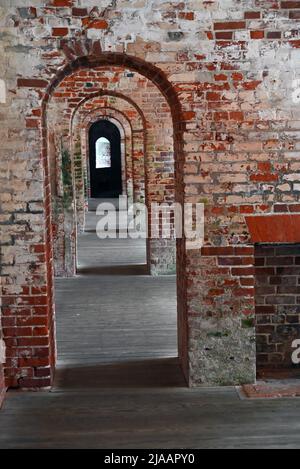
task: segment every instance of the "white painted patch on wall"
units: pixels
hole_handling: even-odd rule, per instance
[[[0,340],[0,364],[1,364],[5,363],[6,359],[6,349],[4,341],[1,338]]]
[[[6,88],[5,81],[1,79],[0,80],[0,102],[1,104],[5,104],[6,102]]]

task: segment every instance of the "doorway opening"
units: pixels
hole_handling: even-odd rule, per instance
[[[89,380],[102,385],[102,377],[107,371],[110,379],[119,377],[116,383],[124,385],[124,376],[132,376],[131,384],[142,382],[170,385],[185,385],[178,358],[178,336],[176,278],[176,248],[174,239],[136,239],[126,235],[127,229],[121,222],[127,210],[118,205],[119,196],[125,195],[135,203],[150,207],[152,203],[174,203],[175,197],[174,140],[171,109],[166,107],[166,101],[160,90],[148,79],[138,74],[122,72],[122,79],[118,85],[120,69],[109,66],[85,71],[87,81],[98,81],[103,85],[105,75],[115,74],[115,95],[99,90],[98,95],[90,94],[83,82],[82,74],[73,73],[72,80],[67,82],[70,89],[82,87],[81,99],[71,118],[71,131],[69,135],[69,112],[65,113],[65,123],[58,122],[65,133],[64,145],[69,148],[70,163],[69,167],[74,169],[73,199],[77,202],[63,207],[70,221],[61,232],[62,240],[70,239],[76,244],[77,264],[75,268],[76,276],[67,279],[61,278],[56,281],[55,295],[56,301],[56,323],[59,365],[56,374],[56,386],[76,386]],[[99,237],[98,223],[105,215],[114,216],[115,212],[118,218],[117,237]],[[140,110],[144,100],[154,97],[161,106]],[[57,89],[57,95],[53,96],[49,107],[55,114],[55,106],[61,98]],[[82,225],[84,229],[78,229],[78,216],[87,207]],[[164,221],[169,217],[172,232],[173,215],[164,210]],[[52,158],[59,160],[59,145]],[[106,209],[102,206],[102,214],[97,210],[100,204],[110,205]],[[140,87],[143,82],[145,97],[141,98]],[[151,261],[155,272],[151,277],[149,268]],[[68,100],[60,104],[68,108]],[[165,274],[161,277],[157,274],[160,270]],[[67,219],[66,214],[62,213],[61,218]],[[66,249],[61,253],[66,259]],[[58,214],[53,212],[54,222]],[[161,222],[162,214],[157,219]],[[152,378],[147,377],[150,371]]]
[[[122,193],[122,178],[121,155],[121,136],[117,127],[112,123],[106,120],[100,120],[92,125],[89,131],[89,165],[91,198],[118,198]]]
[[[37,313],[43,316],[42,337],[30,337],[30,347],[24,360],[19,357],[19,350],[7,343],[7,353],[12,357],[6,368],[9,386],[42,388],[52,385],[56,362],[56,332],[62,311],[57,288],[54,295],[54,274],[63,277],[60,285],[65,286],[64,301],[75,298],[75,292],[81,294],[80,298],[84,301],[80,310],[85,322],[89,320],[89,309],[92,304],[89,295],[90,282],[88,278],[86,286],[77,284],[71,289],[71,282],[81,280],[76,274],[76,252],[77,224],[76,211],[77,199],[75,195],[76,186],[74,174],[81,173],[80,150],[74,159],[74,136],[72,126],[72,116],[78,104],[82,104],[82,98],[91,96],[96,91],[104,97],[107,89],[115,88],[115,92],[129,97],[146,115],[146,132],[133,132],[136,137],[132,154],[134,163],[134,191],[139,190],[141,170],[144,164],[144,133],[147,137],[146,194],[147,204],[176,200],[179,204],[184,202],[183,168],[184,160],[183,154],[185,122],[190,119],[183,112],[176,90],[163,71],[142,59],[120,53],[100,52],[98,48],[88,49],[85,56],[78,56],[78,50],[85,50],[86,43],[83,48],[76,45],[72,62],[68,60],[64,68],[60,68],[45,91],[40,109],[35,110],[37,115],[35,133],[40,139],[41,158],[36,158],[39,182],[43,179],[43,201],[33,219],[38,221],[35,242],[40,242],[33,247],[39,263],[29,266],[26,286],[37,285],[25,298],[24,320],[30,320]],[[188,382],[189,378],[188,330],[187,311],[187,265],[185,239],[176,239],[177,267],[177,292],[173,298],[178,301],[178,323],[175,315],[175,330],[178,324],[179,357]],[[161,314],[152,298],[153,288],[149,289],[150,297],[145,298],[144,287],[131,282],[132,292],[130,313],[136,305],[142,306],[136,324],[144,331],[151,331],[144,322],[145,304],[158,313],[154,326],[159,336],[162,328]],[[152,265],[160,267],[162,257],[167,268],[175,258],[163,257],[166,245],[158,240],[152,248]],[[85,347],[89,348],[89,338],[82,334],[81,324],[77,324],[71,347],[75,350],[86,340]],[[97,306],[102,308],[101,291],[109,291],[110,281],[107,286],[97,284]],[[147,276],[149,284],[162,281],[159,277]],[[71,316],[67,325],[62,329],[65,334],[69,326],[76,323]],[[14,341],[24,338],[19,331],[14,336]],[[163,300],[166,293],[164,288],[157,296]],[[143,341],[143,335],[139,330],[134,335]],[[36,188],[36,193],[40,199],[40,184]],[[134,296],[138,291],[141,295],[140,301]],[[126,314],[124,320],[116,323],[125,326]],[[41,171],[41,159],[45,171]],[[14,296],[11,304],[17,304]],[[156,350],[153,343],[150,351]],[[114,296],[119,297],[119,289]],[[109,310],[105,317],[110,318]],[[35,83],[29,87],[35,89]],[[73,308],[69,303],[66,308]],[[134,114],[130,121],[135,120]],[[100,327],[97,331],[100,337]]]

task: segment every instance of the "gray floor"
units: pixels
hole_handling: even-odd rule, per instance
[[[166,448],[300,448],[300,399],[264,400],[240,400],[235,388],[201,389],[188,389],[185,385],[176,356],[176,306],[174,277],[152,278],[144,275],[145,249],[143,242],[118,240],[98,241],[93,230],[96,214],[90,214],[88,221],[89,232],[79,237],[79,274],[76,278],[57,281],[56,291],[59,362],[54,387],[51,392],[9,392],[0,416],[0,448]]]

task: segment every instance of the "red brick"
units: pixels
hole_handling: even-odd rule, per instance
[[[254,286],[255,282],[254,278],[247,277],[243,278],[244,277],[240,278],[240,282],[242,286]]]
[[[43,317],[27,317],[23,318],[15,318],[18,326],[45,326],[49,323],[48,322],[47,318]]]
[[[215,38],[218,40],[232,40],[233,38],[233,32],[231,31],[228,31],[224,32],[215,32]]]
[[[231,272],[233,276],[252,276],[255,274],[255,270],[254,267],[248,267],[246,268],[241,267],[237,268],[232,268]]]
[[[281,8],[286,9],[300,9],[300,1],[282,1],[281,4]]]
[[[219,112],[215,112],[214,115],[214,119],[217,121],[221,121],[230,119],[229,118],[229,113],[225,111],[221,111]]]
[[[254,247],[250,246],[252,247],[241,246],[237,246],[235,247],[234,248],[234,252],[237,256],[238,255],[242,256],[240,255],[250,256],[254,255]]]
[[[45,88],[48,86],[48,82],[46,80],[40,79],[35,79],[31,78],[27,79],[22,78],[18,78],[17,82],[17,86],[20,87],[39,88]]]
[[[210,101],[218,101],[222,98],[221,97],[220,93],[214,92],[207,92],[206,95],[207,100]]]
[[[69,29],[64,27],[58,28],[57,26],[56,28],[52,28],[52,35],[58,37],[63,37],[68,35],[69,31]]]
[[[267,172],[271,171],[272,166],[270,162],[258,162],[258,170],[263,172]]]
[[[88,11],[87,8],[78,8],[74,7],[76,8],[72,8],[72,15],[76,17],[86,17],[88,15]]]
[[[238,288],[233,291],[233,295],[237,297],[253,297],[255,292],[254,288],[248,287],[250,288]]]
[[[48,332],[48,331],[47,327],[34,327],[33,331],[33,335],[36,336],[47,336]]]
[[[233,22],[222,22],[214,23],[214,29],[217,30],[230,30],[245,29],[246,27],[246,22],[244,21],[235,21],[237,22],[231,21]]]
[[[28,305],[37,305],[35,306],[43,305],[47,305],[48,303],[48,299],[46,295],[40,295],[38,296],[24,297],[20,297],[21,302],[20,300],[19,304]]]
[[[294,48],[300,48],[300,40],[293,40],[289,41],[289,44]]]
[[[219,265],[224,266],[236,266],[249,265],[254,264],[254,258],[252,257],[240,257],[236,256],[234,257],[221,257],[218,259]]]
[[[275,382],[266,385],[265,383],[253,385],[243,385],[241,389],[243,394],[246,398],[255,399],[255,398],[260,399],[270,399],[291,398],[300,397],[300,386],[296,385],[297,384],[291,385],[292,384],[287,385],[274,381]],[[278,373],[270,377],[274,379],[287,378],[286,374],[283,376]],[[269,376],[264,373],[261,378]]]
[[[223,295],[225,291],[225,290],[220,288],[216,288],[214,289],[210,289],[208,293],[208,295],[212,297],[219,296]]]
[[[35,128],[39,128],[40,122],[40,120],[36,119],[26,119],[26,128],[30,128],[34,129]]]
[[[34,367],[45,366],[49,366],[49,360],[46,358],[20,358],[19,362],[19,366],[22,368],[23,367]]]
[[[244,113],[241,111],[231,111],[229,115],[231,120],[240,121],[244,121]]]
[[[254,207],[251,205],[244,205],[240,206],[240,213],[243,214],[247,214],[245,213],[249,214],[254,213]]]
[[[234,247],[232,246],[225,246],[223,247],[203,247],[201,251],[202,255],[205,256],[209,256],[228,255],[233,255],[234,253]]]
[[[18,339],[18,345],[24,347],[28,346],[37,347],[35,346],[40,347],[45,346],[45,347],[49,345],[49,338],[45,337],[31,337],[25,338],[21,337],[19,338]]]
[[[245,12],[244,16],[246,20],[247,19],[260,19],[261,17],[261,12],[257,11],[248,11],[250,12]]]
[[[290,210],[288,210],[288,206],[285,204],[276,204],[274,207],[274,212],[277,213],[286,213]]]
[[[74,2],[74,0],[52,0],[52,5],[56,7],[72,7]]]
[[[246,219],[253,243],[266,243],[270,242],[277,243],[295,243],[300,242],[300,215],[269,215],[264,216],[246,217]]]
[[[190,21],[194,20],[194,12],[179,12],[179,19],[189,20]]]
[[[47,288],[46,286],[42,287],[36,287],[32,286],[31,289],[31,294],[34,295],[43,295],[47,293]]]
[[[282,35],[280,31],[268,31],[267,34],[267,38],[270,39],[280,39]]]
[[[244,82],[243,84],[243,88],[247,90],[255,90],[261,83],[261,81],[256,80],[258,81]]]
[[[84,26],[89,29],[106,29],[108,28],[108,24],[106,20],[102,19],[96,20],[92,20],[88,17],[89,18],[85,18],[82,20],[83,26]]]
[[[250,34],[251,39],[263,39],[265,34],[264,31],[260,31],[256,30],[258,31],[251,31]]]
[[[3,328],[3,333],[5,337],[31,337],[32,335],[32,329],[29,327],[14,327],[10,328]]]
[[[278,175],[276,174],[266,173],[264,174],[256,174],[250,175],[250,180],[254,182],[274,182],[278,181]]]
[[[183,118],[186,120],[191,120],[195,118],[195,112],[191,111],[187,111],[183,113]]]
[[[244,80],[244,77],[242,73],[238,72],[234,72],[233,74],[232,72],[232,79],[235,81],[240,81]]]
[[[227,75],[223,74],[217,74],[219,75],[215,75],[215,81],[227,81],[228,78]]]

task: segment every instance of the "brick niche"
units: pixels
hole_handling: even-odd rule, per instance
[[[268,376],[300,376],[300,366],[292,363],[291,357],[294,350],[291,345],[293,341],[300,338],[300,244],[256,244],[255,249],[255,282],[257,357],[257,369],[259,377]]]

